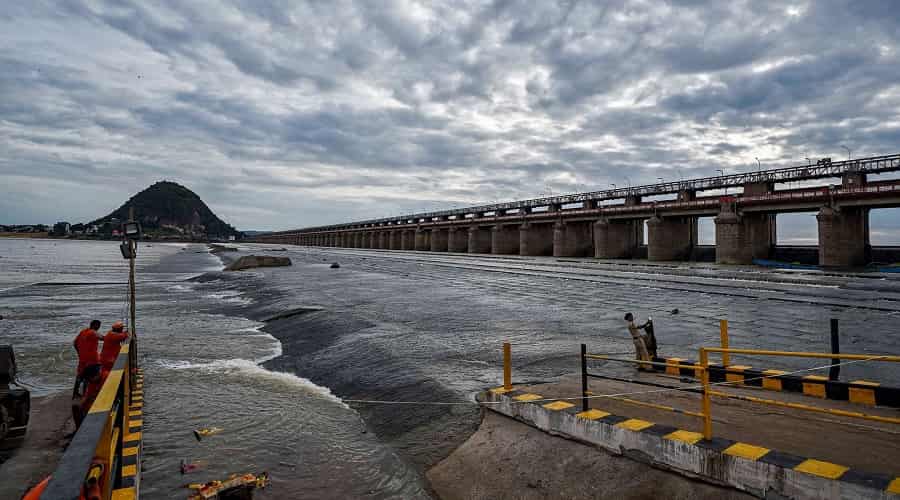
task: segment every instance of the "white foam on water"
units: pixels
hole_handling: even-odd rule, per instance
[[[256,363],[261,364],[263,363],[279,357],[283,354],[282,343],[273,336],[269,334],[261,334],[259,335],[252,335],[252,337],[256,337],[265,338],[271,340],[272,344],[272,352],[256,360]]]
[[[236,303],[244,305],[252,304],[254,300],[243,296],[241,292],[230,290],[206,294],[204,296],[205,298],[212,299],[224,302]]]
[[[282,346],[280,341],[268,334],[260,334],[253,337],[264,337],[273,341],[272,352],[264,357],[255,360],[241,359],[230,359],[199,362],[194,362],[186,360],[170,360],[162,359],[154,362],[165,369],[180,370],[196,369],[209,373],[218,373],[235,374],[248,377],[267,382],[274,382],[280,384],[289,389],[297,389],[323,397],[348,409],[351,408],[335,395],[326,387],[320,386],[305,378],[290,373],[271,371],[263,368],[260,364],[282,355]],[[258,332],[261,326],[244,330]]]

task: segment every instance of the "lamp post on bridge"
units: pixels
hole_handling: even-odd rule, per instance
[[[758,163],[758,171],[761,172],[761,163],[758,157],[755,157],[755,158]]]
[[[841,145],[840,147],[846,150],[848,154],[848,160],[852,159],[851,158],[851,150],[847,147],[845,145]]]

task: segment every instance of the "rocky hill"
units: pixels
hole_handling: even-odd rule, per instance
[[[160,181],[135,195],[116,210],[108,215],[90,224],[111,230],[117,229],[122,222],[128,219],[130,207],[134,207],[135,217],[141,224],[145,234],[152,238],[229,239],[230,235],[240,239],[241,233],[217,217],[195,193],[185,187],[173,182]]]

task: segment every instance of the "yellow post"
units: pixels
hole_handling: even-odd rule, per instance
[[[728,328],[728,322],[725,318],[720,321],[720,333],[721,349],[729,349]],[[728,367],[730,363],[730,356],[728,352],[722,352],[722,363],[723,367]]]
[[[709,365],[708,354],[705,348],[700,347],[700,362],[702,369],[701,379],[703,387],[702,404],[702,410],[704,422],[703,434],[705,439],[712,439],[712,430],[711,409],[709,379]]]
[[[504,367],[504,389],[508,391],[512,389],[511,378],[511,348],[510,343],[503,343]]]

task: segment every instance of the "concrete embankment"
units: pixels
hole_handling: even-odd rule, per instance
[[[448,457],[427,472],[427,476],[435,492],[444,500],[531,499],[565,498],[570,499],[594,499],[598,498],[639,499],[665,498],[670,499],[714,500],[748,499],[753,497],[740,492],[696,481],[624,457],[616,456],[596,447],[548,434],[528,425],[492,412],[485,412],[481,425],[476,433]]]
[[[897,467],[896,431],[889,422],[859,421],[850,417],[853,404],[846,402],[828,401],[827,406],[846,412],[847,416],[823,415],[798,408],[785,408],[734,400],[715,403],[712,409],[714,438],[706,440],[699,431],[699,420],[684,412],[697,411],[699,396],[690,392],[647,390],[646,383],[660,383],[660,375],[642,374],[642,384],[608,380],[591,380],[589,390],[595,395],[613,395],[589,400],[589,410],[585,411],[579,399],[565,399],[581,392],[577,377],[567,377],[559,383],[516,387],[510,391],[500,390],[486,391],[479,396],[487,408],[552,434],[566,436],[651,465],[715,484],[724,485],[761,497],[780,497],[796,499],[840,498],[881,499],[900,492],[900,477]],[[779,393],[774,398],[800,406],[802,395]],[[890,419],[895,411],[891,409],[867,408],[864,412]],[[735,394],[754,392],[750,387],[729,388]],[[618,396],[629,395],[627,400]]]

